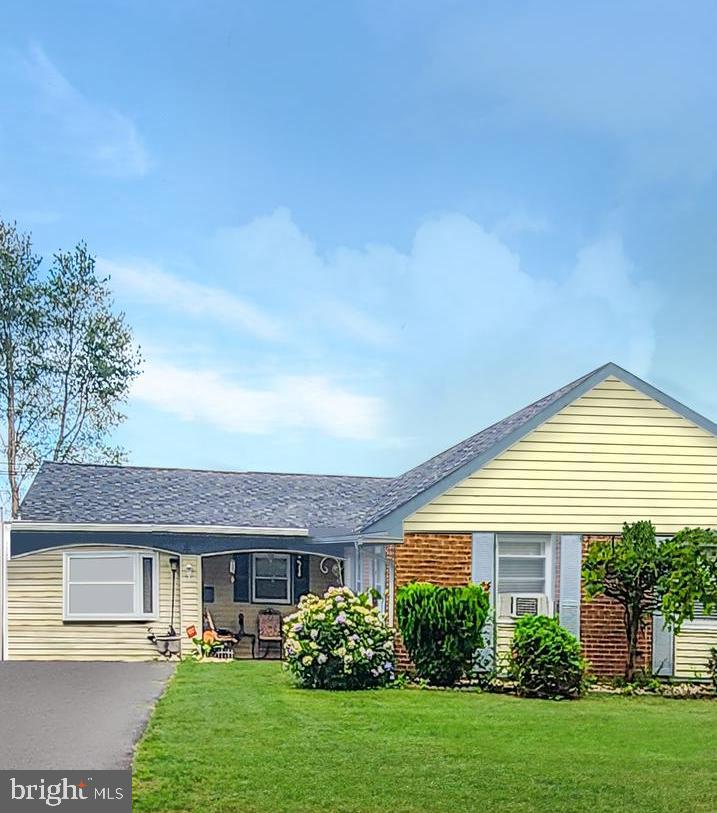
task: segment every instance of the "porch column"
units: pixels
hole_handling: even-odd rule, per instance
[[[181,636],[181,647],[183,657],[193,652],[193,645],[186,633],[186,627],[195,626],[200,637],[202,633],[202,594],[202,560],[200,556],[192,555],[182,555],[180,561],[180,576],[179,580],[180,590],[180,615],[178,631]]]

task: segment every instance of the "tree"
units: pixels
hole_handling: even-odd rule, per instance
[[[30,236],[19,233],[15,225],[0,224],[0,404],[5,414],[6,431],[0,434],[0,442],[6,457],[12,516],[18,516],[22,486],[45,458],[55,461],[122,462],[124,451],[107,443],[111,431],[124,419],[120,405],[126,400],[132,380],[139,374],[141,359],[123,313],[115,312],[107,278],[97,277],[95,261],[83,242],[71,251],[57,252],[45,277],[39,276],[40,259],[33,254]]]
[[[709,529],[685,528],[669,539],[658,541],[653,523],[640,520],[632,524],[625,523],[621,536],[594,542],[587,551],[582,568],[585,591],[588,599],[601,595],[615,600],[622,606],[627,647],[625,679],[631,681],[635,678],[639,636],[653,612],[660,612],[668,626],[678,632],[685,620],[694,618],[696,602],[702,603],[707,613],[717,607],[717,567],[715,556],[717,549],[717,533]]]

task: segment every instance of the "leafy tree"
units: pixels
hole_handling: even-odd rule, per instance
[[[5,418],[4,429],[0,429],[0,443],[6,459],[6,474],[10,486],[12,515],[17,516],[19,509],[19,494],[20,484],[36,466],[33,438],[38,429],[44,412],[42,387],[43,375],[41,358],[44,339],[42,289],[37,273],[41,260],[34,254],[29,236],[19,233],[15,225],[0,221],[0,400]]]
[[[0,445],[6,457],[12,516],[18,516],[22,486],[33,475],[42,460],[121,462],[124,451],[107,443],[110,432],[125,418],[121,410],[133,379],[138,375],[141,359],[124,315],[115,311],[107,279],[97,276],[94,259],[83,242],[72,250],[55,253],[46,276],[39,275],[40,259],[33,253],[30,236],[18,232],[16,225],[0,223],[0,404],[5,416],[5,431],[0,433]]]
[[[653,523],[646,521],[639,521],[632,524],[625,523],[621,536],[594,542],[586,554],[582,568],[585,591],[588,598],[603,595],[617,601],[623,607],[627,652],[624,677],[631,682],[635,677],[639,635],[653,612],[660,611],[667,625],[678,632],[685,620],[694,619],[695,603],[700,601],[708,613],[717,607],[717,533],[709,529],[685,528],[669,539],[658,541]]]

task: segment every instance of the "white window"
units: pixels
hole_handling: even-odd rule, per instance
[[[290,556],[285,554],[261,553],[254,553],[253,558],[252,601],[260,603],[291,603],[290,588]]]
[[[155,618],[157,614],[158,598],[157,560],[155,553],[139,552],[102,551],[98,552],[65,552],[63,565],[64,573],[64,620],[138,620]]]
[[[550,592],[547,578],[551,539],[550,534],[499,534],[497,538],[498,544],[498,593],[546,595]]]

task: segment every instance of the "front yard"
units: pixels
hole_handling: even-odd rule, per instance
[[[701,700],[683,701],[654,698],[591,697],[575,702],[523,700],[508,696],[431,691],[399,690],[335,693],[294,689],[276,661],[215,664],[182,663],[153,717],[135,758],[135,811],[165,813],[291,813],[325,811],[335,813],[506,811],[521,813],[539,811],[665,813],[713,813],[717,808],[717,701]]]

